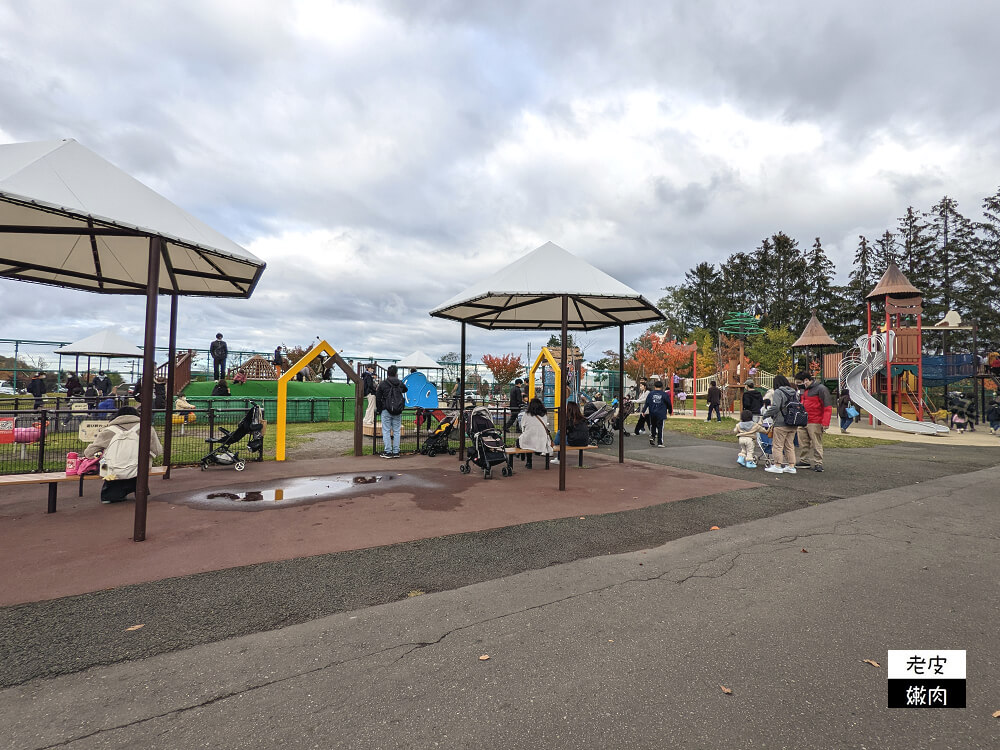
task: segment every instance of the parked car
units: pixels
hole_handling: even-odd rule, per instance
[[[0,395],[16,395],[16,391],[11,386],[2,385],[4,386],[0,386]]]

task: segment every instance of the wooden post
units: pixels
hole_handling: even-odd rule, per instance
[[[175,381],[177,317],[178,296],[175,291],[170,298],[170,320],[168,350],[168,363],[166,393],[164,425],[164,462],[165,468],[164,479],[170,479],[173,419],[173,404]]]
[[[559,464],[559,491],[565,491],[566,463],[566,445],[565,398],[560,398],[557,409],[558,419],[558,429],[560,437]],[[561,342],[560,365],[559,379],[565,379],[567,370],[567,344],[568,322],[568,295],[562,294]]]
[[[918,398],[917,409],[917,422],[923,421],[923,393],[922,370],[922,309],[918,308],[917,317],[917,381],[917,394]]]
[[[143,359],[139,433],[139,456],[137,478],[133,542],[145,541],[149,474],[149,459],[151,444],[153,393],[155,370],[155,340],[157,316],[158,289],[161,258],[162,239],[158,237],[149,237],[145,329]]]
[[[463,320],[461,329],[459,388],[460,438],[459,457],[459,461],[464,464],[465,458],[465,439],[466,425],[465,402],[465,367],[466,345],[466,324]]]
[[[695,347],[693,355],[693,395],[692,393],[693,408],[692,415],[697,418],[697,356],[698,358],[697,342],[695,342],[694,347]]]
[[[624,380],[624,324],[620,324],[619,329],[620,333],[619,340],[619,421],[619,441],[619,463],[624,463],[624,439],[625,432],[624,421],[624,401],[625,397]]]
[[[885,314],[885,334],[884,343],[886,358],[886,404],[889,409],[893,411],[891,361],[892,349],[890,333],[891,329],[891,317],[889,312],[888,299],[888,294],[885,298],[886,311]]]

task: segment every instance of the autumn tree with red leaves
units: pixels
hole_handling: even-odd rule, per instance
[[[524,369],[520,355],[509,354],[501,356],[486,354],[482,356],[482,361],[493,376],[495,385],[500,390],[507,387]]]
[[[653,332],[647,331],[630,346],[630,355],[626,360],[624,370],[634,381],[642,377],[656,378],[674,373],[685,375],[691,374],[694,347],[673,341],[669,341]]]

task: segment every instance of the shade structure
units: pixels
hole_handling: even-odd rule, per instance
[[[569,330],[595,330],[612,326],[662,320],[664,316],[655,305],[631,288],[550,241],[480,282],[476,283],[430,312],[431,316],[450,319],[487,329],[542,330],[562,325],[562,296],[568,295],[570,304],[566,323]]]
[[[0,277],[113,294],[146,294],[148,236],[156,236],[165,240],[159,276],[161,292],[214,297],[249,297],[266,265],[258,258],[74,140],[0,145]]]
[[[125,358],[142,359],[143,351],[138,347],[125,340],[112,329],[107,329],[55,350],[54,353],[63,356],[81,356],[111,358]]]
[[[178,299],[181,295],[249,298],[264,269],[264,263],[224,236],[73,140],[0,145],[0,277],[100,293],[145,295],[146,301],[142,378],[146,384],[153,382],[158,295],[170,294],[170,326],[167,393],[173,393]],[[145,540],[149,465],[140,460],[136,482],[134,541]],[[153,404],[151,387],[142,389],[138,455],[143,456],[150,450]],[[167,478],[170,472],[171,431],[165,433],[164,448]],[[167,399],[164,425],[172,425],[172,399]]]
[[[823,326],[818,319],[815,310],[814,310],[809,321],[798,339],[792,344],[792,348],[801,347],[828,346],[838,346],[837,342],[830,337]]]
[[[441,365],[432,358],[423,352],[418,350],[410,354],[396,362],[397,367],[402,368],[429,369],[443,369]]]
[[[567,373],[567,336],[569,330],[593,330],[614,326],[619,327],[619,404],[624,402],[624,326],[629,323],[650,322],[664,319],[663,313],[636,291],[550,241],[484,280],[471,286],[431,312],[433,316],[462,322],[459,387],[459,404],[465,404],[466,324],[486,329],[537,330],[559,328],[561,332],[560,373]],[[566,490],[566,433],[565,404],[561,403],[558,423],[560,434],[559,490]],[[619,420],[619,461],[624,462],[623,436],[625,420]],[[460,460],[465,454],[465,430],[460,430]]]

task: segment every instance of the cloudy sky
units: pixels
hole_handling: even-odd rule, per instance
[[[428,310],[549,239],[655,300],[698,261],[717,262],[781,229],[808,246],[818,235],[845,276],[860,233],[873,237],[891,227],[909,204],[925,211],[945,193],[957,199],[967,216],[978,217],[981,201],[1000,187],[1000,109],[995,98],[1000,4],[989,0],[804,3],[797,0],[662,2],[415,0],[352,2],[201,0],[141,3],[124,0],[0,0],[0,143],[74,138],[266,260],[268,267],[250,301],[183,300],[178,343],[204,347],[218,329],[234,347],[266,349],[325,338],[347,355],[400,356],[418,348],[436,357],[458,348],[458,325],[428,318]],[[142,302],[0,280],[0,337],[70,340],[116,324],[140,344]],[[478,354],[535,351],[548,337],[472,331],[468,347]],[[617,344],[616,332],[582,337],[590,355]]]

